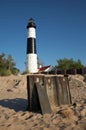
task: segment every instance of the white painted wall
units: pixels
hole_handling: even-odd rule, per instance
[[[28,29],[28,38],[36,38],[36,33],[35,28],[31,27],[29,28]]]
[[[37,73],[38,71],[37,58],[37,54],[27,54],[27,70],[31,73]]]

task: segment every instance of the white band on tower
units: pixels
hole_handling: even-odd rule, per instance
[[[27,54],[27,70],[31,71],[29,72],[32,73],[37,73],[38,72],[37,65],[37,54]]]
[[[28,29],[28,38],[36,38],[36,33],[35,28],[31,27]]]

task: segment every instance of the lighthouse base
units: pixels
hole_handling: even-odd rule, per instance
[[[27,54],[27,63],[26,70],[30,72],[28,73],[37,73],[38,72],[37,59],[37,54]]]

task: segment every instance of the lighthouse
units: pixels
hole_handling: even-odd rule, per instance
[[[37,73],[38,71],[37,58],[36,43],[36,26],[34,21],[31,17],[31,20],[30,18],[27,26],[28,33],[27,42],[27,50],[26,55],[27,53],[26,62],[26,70],[30,72],[28,73]]]

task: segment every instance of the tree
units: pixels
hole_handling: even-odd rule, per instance
[[[58,65],[54,67],[56,68],[54,69],[60,70],[64,70],[66,74],[66,72],[67,70],[72,69],[79,69],[84,67],[84,65],[82,64],[80,59],[79,59],[76,61],[74,61],[72,57],[71,59],[63,58],[65,59],[61,59],[57,60]]]
[[[14,68],[16,64],[15,63],[13,59],[12,55],[8,55],[7,61],[6,65],[7,63],[7,69],[11,70],[12,69]]]
[[[12,74],[16,75],[21,71],[17,68],[15,67],[11,70]]]
[[[8,55],[8,57],[6,58],[4,53],[3,53],[1,54],[0,55],[0,74],[1,76],[13,74],[18,74],[19,73],[19,69],[18,69],[15,67],[16,65],[12,56],[13,55]]]
[[[80,59],[79,58],[76,63],[75,61],[75,68],[78,69],[86,67],[81,63]]]
[[[5,68],[6,58],[5,59],[5,54],[3,53],[1,54],[0,55],[0,68]]]

